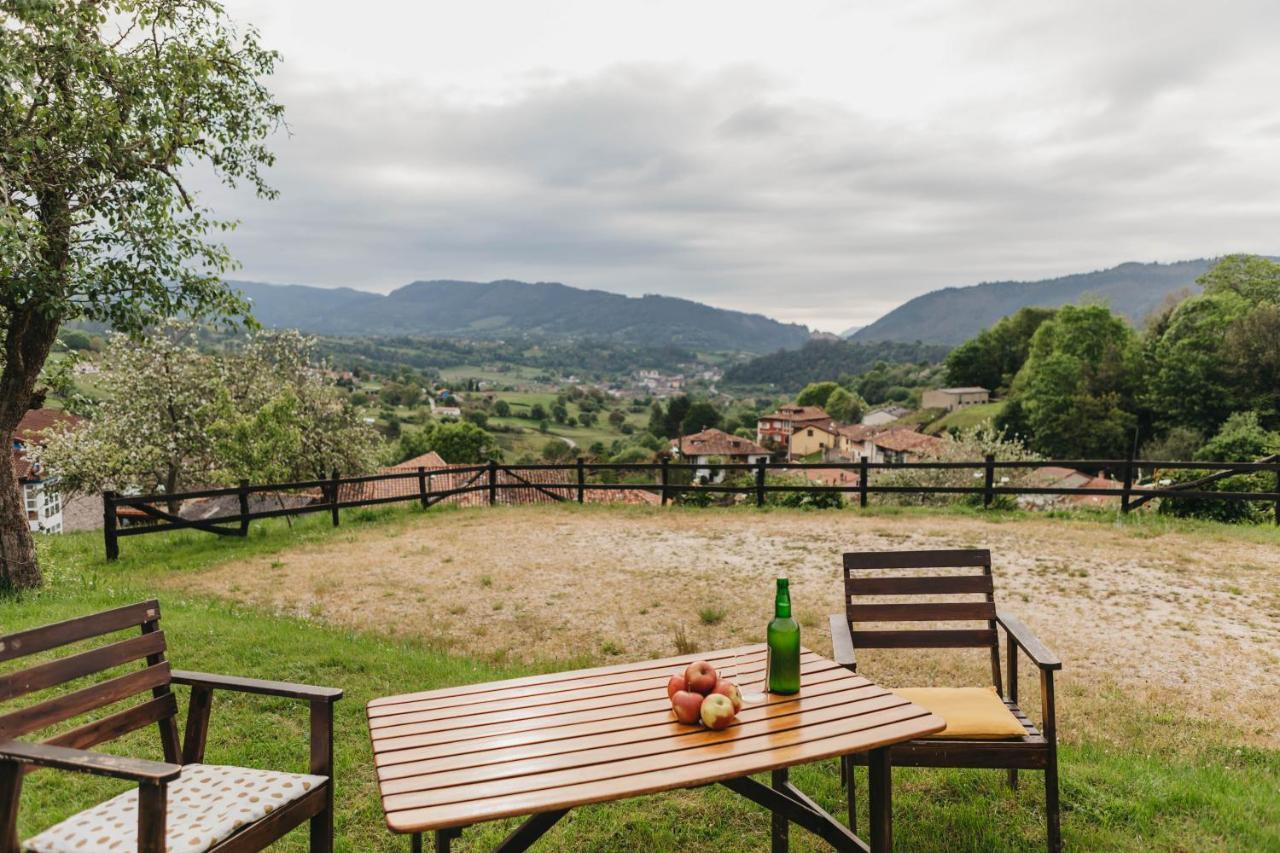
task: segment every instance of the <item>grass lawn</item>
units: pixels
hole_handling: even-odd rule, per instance
[[[337,706],[338,849],[353,851],[407,849],[407,842],[384,830],[376,796],[362,706],[373,696],[606,662],[606,654],[585,646],[572,658],[523,660],[517,664],[458,652],[458,644],[339,627],[321,613],[285,616],[272,606],[243,604],[227,583],[222,594],[203,591],[199,579],[240,567],[285,565],[301,550],[350,548],[373,538],[409,537],[424,525],[467,525],[477,549],[518,516],[487,509],[349,511],[335,530],[321,516],[302,519],[289,529],[283,522],[257,523],[245,541],[188,532],[125,539],[119,563],[104,563],[100,535],[76,534],[40,540],[48,584],[41,592],[0,599],[0,627],[7,632],[157,595],[175,667],[341,686],[347,695]],[[1280,849],[1280,751],[1245,739],[1231,725],[1191,718],[1118,692],[1085,736],[1065,730],[1061,761],[1064,838],[1068,849]],[[1041,776],[1027,772],[1017,793],[1005,788],[1001,772],[897,769],[894,776],[895,838],[901,850],[1032,850],[1044,848]],[[567,817],[545,837],[539,850],[761,850],[768,846],[768,817],[762,810],[719,788],[708,788],[586,808]],[[304,770],[306,757],[306,710],[289,701],[222,693],[215,698],[208,761]],[[123,787],[120,783],[45,770],[27,779],[20,829],[24,837]],[[835,761],[800,768],[792,778],[825,807],[839,814],[842,800]],[[1212,539],[1280,549],[1275,531],[1190,525],[1182,529]],[[486,849],[497,843],[513,821],[468,830],[458,849]],[[626,527],[631,511],[588,508],[584,515],[547,516],[548,527],[581,518]],[[159,758],[153,729],[108,746],[113,750]],[[423,626],[445,617],[451,597],[421,599],[414,611]],[[1167,519],[1133,520],[1133,536],[1158,543],[1167,530]],[[945,522],[938,513],[884,512],[912,523]],[[794,829],[793,850],[826,849],[802,830]],[[287,839],[281,849],[305,849],[304,829]],[[793,514],[772,511],[769,523],[781,529]],[[344,572],[365,572],[369,563],[350,562]],[[1002,519],[1016,527],[1023,516],[1011,513]]]
[[[933,421],[926,427],[925,432],[932,434],[939,434],[950,429],[969,429],[997,416],[1004,406],[1004,401],[997,401],[989,403],[972,405],[955,410],[938,419]]]

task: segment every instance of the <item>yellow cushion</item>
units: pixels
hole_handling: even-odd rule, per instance
[[[913,688],[893,689],[893,692],[943,718],[947,724],[945,730],[926,737],[934,738],[977,739],[992,740],[1022,737],[1026,734],[1025,728],[1009,710],[993,687],[981,688]]]

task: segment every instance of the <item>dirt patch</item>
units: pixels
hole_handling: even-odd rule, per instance
[[[806,646],[830,651],[826,615],[842,609],[840,555],[845,550],[989,547],[994,554],[997,600],[1022,618],[1063,658],[1064,718],[1099,701],[1130,701],[1211,722],[1228,722],[1249,742],[1280,745],[1280,570],[1275,546],[1221,537],[1161,534],[1098,523],[1039,520],[1008,522],[949,516],[866,517],[850,512],[681,511],[541,507],[433,513],[398,529],[370,528],[338,540],[177,578],[173,583],[308,618],[426,640],[458,653],[498,660],[623,660],[675,654],[678,634],[703,650],[759,640],[771,610],[773,578],[788,575]],[[862,670],[892,686],[979,676],[987,665],[979,653],[893,653],[865,654]],[[1024,664],[1024,694],[1035,694],[1034,670]]]

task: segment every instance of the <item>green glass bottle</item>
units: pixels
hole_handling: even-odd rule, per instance
[[[775,602],[775,616],[767,627],[767,692],[779,694],[794,694],[800,690],[800,629],[798,623],[792,618],[788,582],[787,578],[778,578]]]

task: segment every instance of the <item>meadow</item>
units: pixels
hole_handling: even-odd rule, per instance
[[[119,562],[105,563],[98,535],[78,534],[41,539],[46,589],[0,600],[0,627],[8,632],[156,595],[176,667],[340,686],[346,691],[337,715],[338,847],[344,850],[405,850],[407,842],[383,828],[362,706],[378,695],[675,653],[678,627],[692,646],[708,649],[757,639],[767,614],[769,580],[781,570],[792,576],[805,645],[829,651],[823,616],[837,605],[840,548],[987,544],[995,554],[997,594],[1064,658],[1059,697],[1064,838],[1068,849],[1277,849],[1280,845],[1280,678],[1280,581],[1277,531],[1142,517],[1048,518],[1012,512],[893,510],[815,512],[546,506],[529,508],[351,511],[336,530],[321,518],[258,523],[244,541],[188,532],[127,539]],[[895,839],[904,850],[1035,850],[1043,847],[1043,792],[1035,773],[1010,792],[1000,772],[897,769],[895,775]],[[767,814],[726,791],[714,788],[665,794],[573,812],[544,838],[541,850],[741,850],[767,847]],[[208,761],[302,770],[306,759],[306,710],[285,700],[217,695]],[[122,787],[118,783],[45,771],[27,780],[20,830],[25,836]],[[883,653],[865,658],[862,671],[889,686],[980,678],[975,662]],[[836,764],[831,760],[799,769],[792,778],[836,814],[843,802]],[[491,848],[510,827],[510,822],[469,829],[458,849]],[[153,731],[113,744],[111,750],[159,758]],[[795,830],[793,850],[824,849],[815,839]],[[1106,642],[1119,624],[1132,627],[1126,642]],[[304,849],[306,833],[295,833],[281,849]]]

